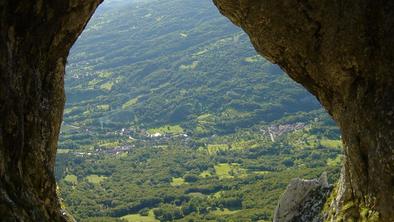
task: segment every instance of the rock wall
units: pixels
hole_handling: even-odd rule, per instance
[[[54,165],[58,136],[60,128],[65,100],[64,91],[64,69],[68,52],[74,42],[99,3],[99,0],[54,0],[50,1],[40,0],[1,0],[0,5],[0,149],[0,221],[64,221],[56,193],[56,185],[54,177]]]
[[[289,76],[302,85],[315,95],[340,126],[343,136],[345,160],[338,192],[327,220],[339,221],[343,220],[364,221],[393,221],[394,215],[394,100],[394,76],[392,72],[394,66],[394,1],[370,0],[332,0],[328,1],[314,0],[213,0],[221,12],[237,25],[246,31],[257,51],[270,60],[283,68]]]
[[[323,173],[319,179],[307,180],[296,178],[291,181],[286,190],[280,199],[277,207],[275,211],[274,218],[273,222],[285,222],[296,221],[315,222],[319,222],[323,221],[323,213],[321,212],[325,204],[326,199],[328,198],[333,187],[329,185],[327,181],[327,174]]]

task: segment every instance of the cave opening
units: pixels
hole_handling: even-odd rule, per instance
[[[246,32],[257,52],[278,65],[293,79],[302,85],[316,97],[338,124],[341,130],[344,147],[344,162],[337,188],[329,200],[331,205],[324,209],[325,219],[333,221],[349,220],[356,221],[392,221],[393,216],[394,190],[393,183],[394,179],[393,108],[393,63],[394,29],[393,2],[361,0],[343,2],[299,1],[265,1],[213,0],[219,11]],[[65,101],[64,88],[65,65],[70,48],[80,34],[101,0],[69,1],[47,1],[9,0],[0,2],[0,105],[0,214],[3,221],[64,221],[56,192],[54,169],[57,145]],[[199,64],[187,63],[183,67],[198,67]],[[256,58],[249,58],[248,63]]]
[[[329,171],[331,184],[337,180],[342,156],[339,129],[312,95],[285,75],[281,69],[258,55],[250,44],[248,36],[218,13],[211,1],[169,1],[165,3],[142,3],[106,2],[99,7],[71,50],[66,68],[65,80],[66,102],[58,149],[57,162],[55,173],[62,201],[78,220],[101,217],[147,219],[152,216],[153,210],[170,208],[174,206],[182,209],[195,200],[194,194],[201,194],[204,201],[221,193],[228,199],[218,197],[215,203],[201,207],[219,208],[220,203],[233,197],[238,206],[225,205],[220,211],[212,210],[202,214],[213,217],[221,212],[229,219],[239,217],[247,205],[250,209],[248,215],[242,217],[246,220],[250,219],[254,209],[257,218],[271,220],[280,194],[284,191],[291,178],[278,179],[291,172],[292,177],[317,178],[323,171]],[[277,193],[273,201],[254,204],[254,196],[264,200],[270,192],[256,193],[251,191],[258,186],[265,186],[266,190],[275,189]],[[237,193],[232,192],[232,188],[223,188],[237,181],[254,184]],[[275,181],[283,184],[275,188],[268,181]],[[242,201],[235,196],[250,192]],[[196,162],[209,163],[197,165],[187,155],[194,156]],[[169,193],[154,187],[159,185],[168,189]],[[187,219],[192,212],[181,212]],[[271,174],[264,183],[262,175]],[[140,191],[146,193],[144,197],[139,196]],[[165,192],[160,197],[157,192]],[[148,156],[148,160],[139,156]]]

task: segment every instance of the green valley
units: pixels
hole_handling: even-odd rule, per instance
[[[67,99],[58,147],[56,167],[56,177],[63,206],[79,221],[133,221],[137,222],[174,221],[272,221],[273,213],[279,197],[291,179],[296,177],[316,178],[324,171],[328,172],[330,183],[338,178],[342,155],[339,130],[314,97],[286,76],[280,68],[256,54],[248,39],[247,35],[220,15],[209,0],[149,0],[126,2],[120,1],[104,3],[98,10],[73,48],[69,57],[65,81]]]

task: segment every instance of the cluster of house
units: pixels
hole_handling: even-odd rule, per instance
[[[189,136],[183,133],[181,134],[168,134],[156,132],[155,133],[151,133],[144,129],[137,129],[131,128],[129,129],[123,128],[119,130],[106,132],[105,135],[108,136],[114,135],[126,137],[131,140],[139,140],[144,142],[148,142],[156,144],[161,143],[166,143],[171,140],[176,138],[177,139],[181,138],[183,142],[184,141],[188,141]],[[132,144],[120,146],[113,148],[97,148],[93,151],[87,152],[73,152],[74,155],[81,157],[96,156],[100,154],[115,155],[128,152],[136,146]],[[83,129],[79,127],[72,126],[76,130],[89,132],[94,130]]]
[[[272,125],[265,129],[261,129],[261,131],[263,134],[264,135],[269,136],[272,142],[275,142],[275,138],[276,138],[286,133],[291,132],[298,130],[304,129],[306,126],[306,124],[301,122],[299,122],[292,124],[288,124]]]
[[[170,134],[164,134],[160,133],[156,132],[158,133],[148,134],[147,133],[147,137],[152,138],[168,137],[172,137],[170,138],[177,137],[183,137],[187,138],[189,136],[186,134],[178,134],[174,135]]]
[[[139,130],[131,128],[131,129],[122,128],[120,131],[115,131],[114,134],[116,135],[125,136],[132,140],[136,139],[133,137],[139,138],[145,140],[153,139],[162,140],[167,140],[169,139],[182,137],[185,138],[189,137],[188,135],[183,133],[181,134],[169,134],[157,132],[151,133],[144,129],[139,129]],[[109,133],[106,134],[110,134],[110,131]]]
[[[95,149],[96,153],[100,153],[112,155],[115,155],[128,152],[133,148],[136,147],[133,145],[123,145],[125,146],[121,146],[109,149],[99,148],[97,148]]]
[[[90,156],[96,156],[100,154],[115,155],[121,154],[124,153],[128,153],[131,149],[135,147],[134,145],[123,145],[125,146],[121,146],[113,148],[97,148],[93,151],[95,152],[74,152],[74,155],[77,156],[83,157]]]

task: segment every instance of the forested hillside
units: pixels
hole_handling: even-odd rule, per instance
[[[338,129],[322,109],[316,99],[286,76],[278,67],[270,63],[256,53],[245,34],[219,14],[210,0],[152,0],[129,2],[119,1],[106,3],[99,9],[73,48],[69,57],[66,75],[66,86],[67,100],[59,145],[56,174],[64,206],[79,220],[94,221],[126,220],[133,221],[270,221],[278,198],[292,177],[314,178],[326,170],[333,180],[337,175],[341,157],[341,146]]]
[[[236,128],[249,127],[258,122],[268,122],[281,118],[287,113],[320,109],[316,100],[300,87],[284,76],[279,68],[269,63],[256,54],[244,33],[219,15],[209,1],[167,1],[143,6],[133,5],[126,9],[116,9],[99,13],[72,50],[67,71],[66,85],[68,98],[65,113],[65,122],[94,127],[100,127],[100,121],[104,122],[104,128],[139,126],[143,124],[145,128],[159,127],[168,124],[179,124],[191,133],[224,133],[233,132]],[[198,124],[198,116],[211,114],[210,126]]]

